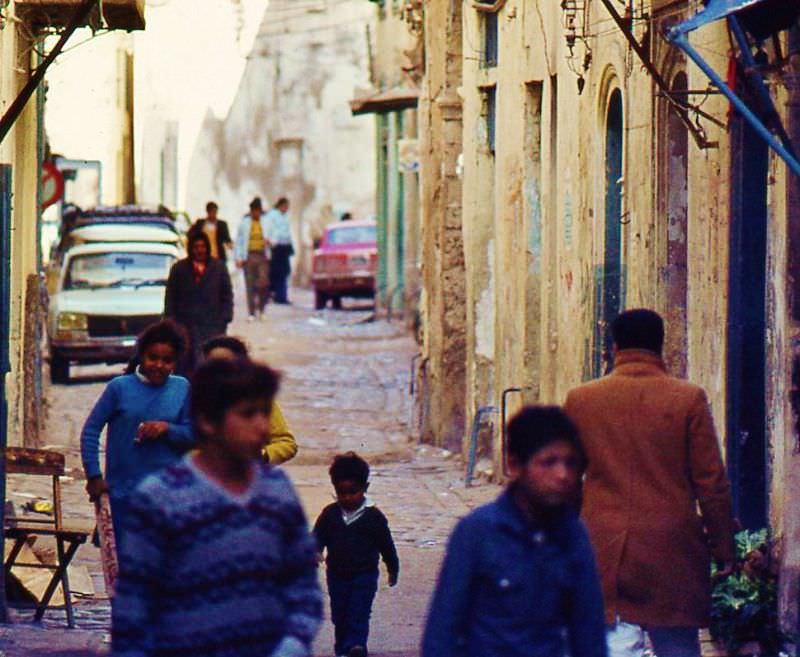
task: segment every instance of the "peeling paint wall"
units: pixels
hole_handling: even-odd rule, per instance
[[[665,316],[668,334],[665,355],[671,371],[707,388],[722,445],[728,442],[730,383],[728,360],[730,259],[732,170],[727,101],[717,95],[703,99],[703,108],[723,125],[700,119],[712,148],[701,148],[675,118],[600,3],[590,3],[588,26],[607,25],[607,29],[590,29],[591,59],[583,70],[581,57],[571,60],[565,43],[561,5],[537,0],[507,0],[498,13],[498,64],[490,67],[485,63],[486,25],[483,12],[464,6],[463,83],[458,91],[463,103],[463,236],[465,269],[466,371],[466,427],[480,406],[500,403],[503,391],[513,386],[524,390],[509,397],[511,411],[527,400],[560,404],[570,388],[593,376],[606,328],[598,311],[605,273],[609,221],[618,221],[622,308],[653,307]],[[778,535],[788,518],[784,485],[796,456],[796,418],[787,402],[798,335],[785,291],[797,282],[786,278],[788,197],[785,167],[770,155],[768,202],[767,372],[767,430],[770,453],[770,519]],[[669,83],[693,90],[705,88],[709,82],[658,35],[666,23],[681,18],[674,10],[633,26],[638,38],[647,39],[655,63]],[[622,176],[607,183],[609,101],[616,94],[622,101]],[[705,27],[691,38],[717,71],[726,71],[728,44],[724,24]],[[619,215],[609,214],[607,184],[620,186]],[[437,280],[426,279],[425,296],[435,300],[447,290]],[[444,255],[443,244],[433,240],[425,262],[438,263]],[[495,144],[491,144],[487,98],[494,94]],[[497,472],[502,453],[497,425],[492,449]],[[776,102],[782,113],[789,100],[779,87]],[[422,188],[439,179],[426,171]],[[452,56],[433,49],[429,57]]]
[[[422,297],[424,388],[425,395],[417,398],[423,407],[422,439],[460,452],[465,434],[465,379],[468,336],[465,323],[465,297],[466,293],[464,237],[462,233],[462,182],[457,174],[462,141],[462,102],[457,93],[462,81],[462,2],[455,0],[432,0],[425,3],[425,77],[421,90],[419,117],[421,176],[420,198],[422,217],[422,280],[426,292]]]
[[[31,345],[30,340],[37,331],[31,331],[31,323],[38,321],[26,313],[27,281],[37,276],[37,229],[38,213],[36,205],[38,172],[37,136],[39,120],[36,101],[32,99],[0,146],[0,162],[11,165],[13,190],[10,244],[11,271],[10,320],[7,332],[3,330],[2,339],[9,341],[11,368],[5,382],[5,392],[8,405],[8,440],[10,445],[31,445],[37,436],[27,436],[24,429],[31,426],[32,419],[26,413],[34,412],[36,405],[30,403],[30,389],[26,397],[26,383],[31,379],[26,374],[25,357],[39,347],[38,343]],[[32,65],[32,45],[27,36],[29,30],[24,24],[8,21],[0,24],[0,83],[0,114],[5,112],[25,83]]]
[[[209,112],[202,126],[191,161],[186,206],[202,207],[208,198],[216,198],[223,213],[235,229],[251,198],[259,194],[269,206],[280,196],[287,196],[293,205],[290,212],[297,249],[294,265],[296,279],[304,283],[310,272],[312,242],[335,212],[351,211],[357,218],[375,214],[375,133],[372,117],[351,117],[348,104],[357,89],[369,86],[368,27],[374,21],[372,4],[358,0],[333,4],[322,2],[297,7],[289,0],[274,0],[269,4],[230,112],[220,120]]]

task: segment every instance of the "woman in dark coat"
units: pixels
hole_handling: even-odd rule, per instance
[[[212,337],[224,334],[233,316],[233,295],[230,277],[226,265],[219,260],[210,257],[210,243],[208,237],[203,231],[191,230],[188,237],[188,257],[177,262],[171,268],[166,287],[164,315],[184,326],[191,340],[190,356],[181,373],[190,373],[200,358],[202,345]]]

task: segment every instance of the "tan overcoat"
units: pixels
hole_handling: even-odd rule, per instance
[[[733,559],[733,525],[730,489],[706,395],[700,387],[667,375],[662,360],[654,353],[642,350],[622,350],[617,354],[613,373],[570,391],[564,408],[577,425],[589,459],[584,486],[582,514],[596,551],[609,624],[618,617],[627,622],[644,625],[707,627],[710,609],[710,558],[726,561]]]

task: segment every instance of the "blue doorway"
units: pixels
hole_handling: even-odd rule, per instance
[[[603,260],[595,273],[595,323],[593,377],[599,377],[610,369],[612,362],[612,342],[609,328],[611,323],[620,312],[624,303],[624,270],[622,252],[622,215],[624,124],[622,94],[617,88],[610,94],[606,118],[605,169],[605,208]]]

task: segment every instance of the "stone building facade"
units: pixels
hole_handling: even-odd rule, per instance
[[[373,21],[373,6],[362,0],[319,0],[297,3],[292,0],[272,0],[267,7],[235,97],[226,116],[219,120],[209,112],[202,126],[190,162],[185,204],[189,208],[202,208],[209,197],[218,200],[221,214],[231,221],[233,230],[256,194],[270,207],[281,196],[289,197],[296,252],[293,267],[298,283],[308,282],[314,240],[321,237],[324,226],[345,210],[360,218],[374,214],[375,162],[375,129],[369,117],[352,117],[348,104],[357,88],[369,87],[369,26]]]
[[[374,37],[370,57],[371,86],[359,91],[350,104],[353,115],[372,114],[375,118],[376,178],[375,203],[378,232],[379,263],[376,300],[377,308],[391,316],[403,316],[412,326],[417,323],[421,285],[418,112],[419,85],[423,74],[422,0],[411,0],[404,3],[376,3]]]
[[[784,615],[792,618],[800,564],[800,517],[789,502],[797,495],[800,314],[797,228],[799,179],[710,84],[705,74],[664,38],[665,31],[703,9],[703,2],[654,0],[638,2],[508,0],[426,1],[426,72],[420,106],[422,168],[425,367],[429,396],[417,396],[432,417],[422,438],[468,455],[477,410],[490,407],[477,447],[493,463],[493,475],[502,477],[503,451],[500,410],[508,415],[525,402],[562,403],[569,388],[607,372],[611,360],[608,323],[621,309],[646,306],[660,311],[667,320],[666,360],[670,370],[707,388],[733,482],[738,516],[748,528],[770,526],[782,547]],[[798,27],[794,16],[787,24],[769,26],[777,35],[763,42],[756,54],[781,121],[798,144]],[[733,48],[724,19],[700,28],[689,36],[693,47],[752,104],[740,47]]]

